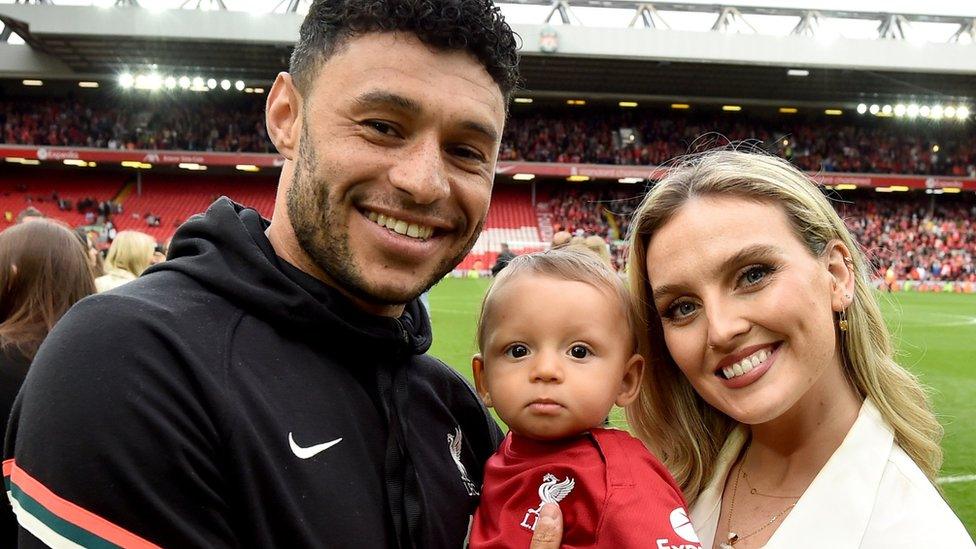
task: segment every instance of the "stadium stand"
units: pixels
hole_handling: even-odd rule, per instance
[[[276,180],[262,177],[178,175],[147,174],[143,180],[141,196],[131,191],[122,201],[125,209],[124,214],[115,217],[118,230],[130,229],[144,232],[163,242],[171,238],[177,227],[192,215],[203,212],[218,197],[227,196],[240,203],[258,210],[265,218],[270,218],[274,205]],[[147,222],[147,216],[154,216],[158,222],[158,226]]]
[[[661,165],[673,158],[719,142],[755,140],[768,144],[770,150],[808,171],[976,176],[976,140],[966,125],[914,122],[912,131],[906,133],[902,119],[888,120],[774,117],[744,117],[728,113],[645,110],[622,112],[599,110],[581,113],[563,109],[526,110],[516,108],[507,124],[499,158],[505,160],[626,165]],[[5,144],[84,146],[115,149],[274,152],[264,127],[263,102],[258,95],[223,99],[224,103],[208,98],[150,98],[135,96],[112,100],[108,98],[78,98],[69,100],[31,99],[0,102],[0,124]]]
[[[501,249],[501,243],[507,243],[512,251],[518,254],[539,251],[544,248],[539,229],[536,214],[531,205],[530,190],[524,186],[498,186],[494,190],[484,229],[470,253],[458,267],[459,271],[477,268],[482,271],[493,265]]]
[[[918,123],[907,133],[900,120],[858,120],[856,124],[848,119],[743,118],[734,113],[677,115],[664,111],[639,111],[623,113],[606,112],[581,115],[570,112],[514,115],[507,126],[500,158],[504,160],[632,165],[660,165],[675,157],[729,141],[755,140],[767,144],[770,151],[789,159],[800,168],[810,171],[976,176],[976,140],[965,125]]]
[[[130,174],[105,172],[97,172],[81,173],[63,170],[19,170],[5,166],[4,170],[0,171],[0,210],[5,218],[0,221],[0,227],[5,227],[12,223],[19,213],[29,207],[33,207],[46,216],[59,219],[72,226],[91,224],[95,219],[86,219],[85,213],[77,208],[78,202],[87,199],[92,200],[96,208],[99,203],[111,200],[119,191]],[[65,201],[59,206],[58,199]]]
[[[0,101],[0,125],[5,143],[62,146],[81,146],[114,149],[181,150],[251,152],[273,152],[273,147],[267,137],[263,114],[264,98],[259,96],[214,99],[190,96],[178,98],[135,95],[123,97],[98,96],[70,99],[19,99],[15,101]]]

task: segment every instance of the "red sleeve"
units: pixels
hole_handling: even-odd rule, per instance
[[[597,435],[608,464],[608,496],[606,506],[603,510],[597,537],[599,548],[696,549],[701,549],[698,538],[688,518],[687,506],[682,494],[669,472],[644,446],[641,442],[622,431],[607,431],[605,435]]]

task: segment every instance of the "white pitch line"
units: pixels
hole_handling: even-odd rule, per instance
[[[948,484],[955,483],[976,481],[976,474],[971,474],[969,475],[962,475],[942,477],[938,479],[938,484]]]

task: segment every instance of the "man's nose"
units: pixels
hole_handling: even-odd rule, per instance
[[[432,204],[450,196],[450,185],[439,139],[434,135],[420,135],[402,151],[394,166],[389,170],[389,180],[394,187],[409,195],[416,204]]]

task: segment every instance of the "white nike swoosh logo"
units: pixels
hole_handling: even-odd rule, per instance
[[[301,459],[308,459],[333,446],[342,441],[342,438],[338,438],[334,440],[305,448],[298,446],[293,437],[291,431],[288,436],[290,447],[295,456],[299,457]]]

